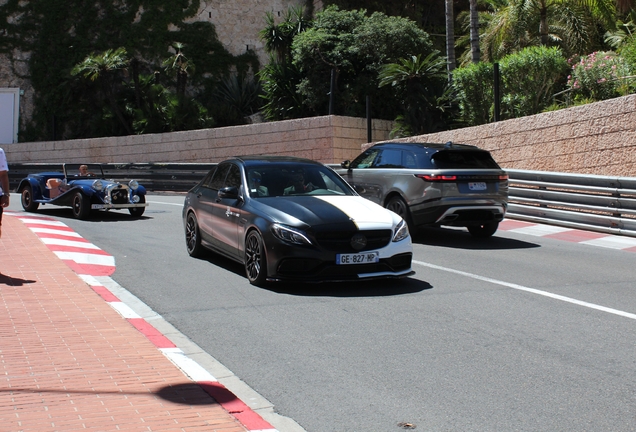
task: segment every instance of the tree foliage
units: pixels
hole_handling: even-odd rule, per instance
[[[127,2],[68,0],[62,2],[46,0],[6,0],[0,7],[0,16],[11,18],[0,20],[0,52],[8,55],[13,64],[19,65],[20,58],[13,57],[14,53],[31,53],[25,78],[30,79],[35,91],[35,110],[31,124],[23,125],[20,139],[31,140],[84,137],[90,125],[94,133],[103,133],[95,123],[95,114],[92,109],[92,98],[90,92],[95,90],[92,83],[78,80],[70,75],[71,69],[93,53],[101,53],[121,47],[125,49],[130,59],[138,59],[139,74],[151,74],[160,69],[161,61],[175,54],[171,50],[175,43],[183,44],[182,54],[198,68],[187,78],[191,88],[213,87],[234,68],[242,73],[258,69],[258,60],[253,52],[234,57],[219,42],[213,25],[206,22],[187,22],[199,10],[200,0],[135,0]],[[172,86],[171,78],[161,71],[160,79]],[[118,128],[109,132],[119,135],[129,133],[124,129]],[[15,73],[22,73],[17,65]]]
[[[501,59],[502,94],[503,93],[501,108],[502,118],[515,118],[539,113],[553,103],[553,95],[563,89],[565,84],[564,79],[568,69],[567,61],[558,47],[535,46],[526,48],[516,53],[511,54]]]
[[[566,57],[580,52],[589,52],[603,45],[603,34],[599,30],[603,28],[610,29],[614,27],[616,16],[616,8],[614,0],[482,0],[486,10],[479,15],[482,24],[481,43],[485,61],[498,61],[506,55],[516,52],[530,46],[555,46],[560,48]],[[465,29],[468,24],[468,15],[462,14]],[[462,58],[466,64],[467,55]],[[466,44],[464,40],[459,42]]]
[[[397,62],[400,58],[430,54],[433,49],[429,36],[412,21],[399,17],[390,17],[382,13],[376,12],[368,16],[365,10],[342,11],[332,6],[317,14],[311,27],[294,38],[292,49],[292,60],[302,77],[296,89],[313,115],[323,115],[328,113],[332,70],[335,75],[335,107],[334,114],[364,117],[366,96],[370,96],[373,103],[373,115],[378,118],[393,119],[399,108],[399,102],[389,87],[379,88],[379,72],[384,64]]]
[[[530,115],[541,112],[553,103],[553,95],[561,90],[565,84],[564,80],[568,65],[560,50],[555,47],[528,47],[517,53],[510,54],[502,59],[500,63],[501,91],[501,118],[506,119]],[[453,88],[459,111],[459,119],[466,125],[478,125],[487,123],[494,118],[494,64],[485,62],[481,62],[456,69],[453,74]]]
[[[383,66],[379,75],[380,80],[379,87],[391,86],[402,105],[402,111],[398,123],[399,135],[417,135],[436,131],[445,125],[442,117],[444,101],[447,95],[445,90],[447,81],[446,62],[444,58],[439,56],[439,52],[435,51],[424,58],[419,55],[404,59],[399,59],[397,63],[388,64]]]
[[[630,65],[626,59],[611,51],[605,52],[595,52],[581,58],[576,57],[570,60],[572,70],[567,83],[574,100],[588,100],[600,101],[625,95],[630,93],[634,90],[636,82],[632,76]]]

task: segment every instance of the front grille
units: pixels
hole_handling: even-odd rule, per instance
[[[411,269],[412,253],[404,253],[386,259],[382,259],[377,263],[353,265],[338,265],[334,263],[328,263],[313,259],[301,259],[291,258],[283,260],[280,264],[277,270],[279,275],[289,278],[325,280],[342,278],[349,279],[347,278],[356,279],[358,274],[368,273],[391,272],[399,272]]]
[[[350,231],[338,232],[316,233],[316,240],[321,247],[327,250],[342,253],[347,253],[379,249],[388,245],[391,240],[392,234],[392,230],[367,230],[363,231]],[[367,240],[367,246],[357,251],[351,245],[352,237],[357,234],[363,234]]]
[[[112,189],[110,192],[111,204],[125,204],[129,203],[129,192],[127,187],[121,185],[116,188]]]

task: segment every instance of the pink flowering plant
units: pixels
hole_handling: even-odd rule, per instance
[[[568,77],[567,86],[571,89],[575,99],[581,99],[606,100],[631,93],[634,88],[629,66],[622,57],[611,51],[605,52],[595,52],[585,56],[572,58],[568,60],[572,70]]]

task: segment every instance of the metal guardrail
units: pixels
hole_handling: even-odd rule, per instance
[[[514,170],[507,170],[510,177],[509,202],[507,217],[515,219],[614,234],[636,237],[636,178],[573,174],[538,171]],[[106,177],[119,181],[136,179],[150,191],[157,192],[185,192],[197,184],[216,163],[132,163],[128,164],[102,164]],[[61,164],[9,164],[11,190],[15,190],[20,180],[30,173],[61,170]],[[338,165],[328,164],[333,167]]]
[[[516,219],[620,235],[636,237],[636,178],[518,170],[507,170],[510,178],[508,217]]]
[[[101,164],[106,178],[121,181],[135,179],[149,191],[160,191],[185,192],[197,184],[216,163],[129,163],[125,164],[111,163]],[[62,172],[62,163],[51,163],[15,164],[9,163],[9,177],[11,190],[15,191],[21,179],[32,173],[49,172]]]

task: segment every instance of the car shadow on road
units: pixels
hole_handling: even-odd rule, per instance
[[[350,297],[367,297],[390,296],[410,294],[419,292],[433,288],[429,283],[410,277],[396,279],[381,279],[360,281],[310,283],[292,282],[270,282],[261,288],[275,293],[302,296]],[[204,252],[200,259],[243,277],[247,281],[244,266],[234,261],[211,252]]]
[[[475,250],[523,249],[540,247],[539,244],[504,237],[499,235],[499,231],[495,233],[492,237],[484,238],[478,238],[474,237],[464,228],[432,228],[421,228],[412,238],[413,244]]]
[[[413,294],[434,288],[429,283],[412,277],[399,279],[384,279],[364,281],[334,282],[327,282],[316,284],[292,283],[271,283],[263,288],[276,293],[299,296],[326,297],[383,297]]]
[[[106,222],[129,221],[143,220],[152,219],[152,217],[144,215],[140,217],[134,217],[129,214],[127,210],[119,210],[117,211],[92,211],[88,218],[83,220],[85,222]],[[41,216],[56,217],[62,219],[69,219],[78,220],[73,216],[72,209],[65,207],[54,207],[52,206],[48,208],[41,208],[36,212],[31,213],[23,212],[34,217]]]

